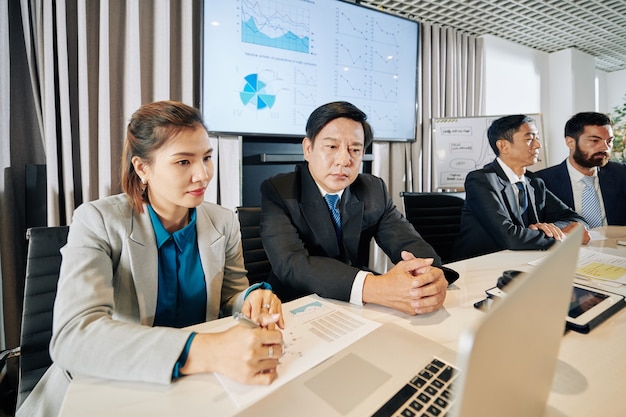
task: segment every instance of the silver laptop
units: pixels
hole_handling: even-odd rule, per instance
[[[555,244],[541,263],[530,272],[522,275],[507,286],[507,296],[492,305],[482,319],[462,334],[456,352],[395,324],[386,323],[327,361],[307,372],[241,412],[239,416],[404,416],[441,415],[463,417],[485,416],[530,417],[543,415],[551,388],[572,290],[572,285],[583,228],[579,226],[563,241]],[[435,379],[436,387],[426,394],[420,394],[422,382]],[[453,403],[451,410],[440,411],[447,402]],[[435,389],[444,394],[442,398],[434,399]]]

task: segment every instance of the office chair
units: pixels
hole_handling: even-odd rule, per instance
[[[244,260],[244,265],[248,272],[247,276],[251,284],[257,283],[266,280],[271,272],[271,266],[269,260],[263,247],[260,235],[260,225],[261,207],[238,207],[237,211],[241,229],[242,241]]]
[[[409,192],[401,192],[406,217],[420,235],[433,247],[444,263],[450,262],[455,260],[452,250],[460,229],[461,213],[465,200],[459,196],[436,192],[429,193]]]
[[[0,370],[4,365],[5,361],[11,357],[19,357],[19,377],[16,409],[21,405],[52,363],[49,353],[49,345],[52,334],[52,315],[60,269],[61,259],[60,248],[66,244],[69,226],[59,226],[57,227],[34,227],[27,230],[28,248],[26,266],[25,283],[20,346],[0,353]]]

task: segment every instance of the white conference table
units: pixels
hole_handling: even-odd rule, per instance
[[[568,331],[563,337],[556,373],[546,412],[546,417],[606,416],[615,417],[626,415],[626,401],[621,397],[626,376],[626,307],[586,335]],[[213,374],[184,377],[169,385],[121,382],[88,377],[76,377],[72,382],[64,400],[60,417],[133,416],[143,415],[160,416],[182,415],[191,416],[228,416],[237,414],[239,410]],[[336,303],[366,318],[382,322],[393,322],[456,350],[458,338],[465,328],[484,314],[473,307],[474,302],[484,298],[484,291],[495,284],[502,271],[508,269],[528,270],[533,267],[528,263],[542,257],[544,253],[536,251],[503,251],[447,265],[460,273],[459,281],[449,287],[444,308],[432,314],[412,317],[380,306],[356,306],[340,302]],[[626,227],[610,227],[597,229],[606,239],[592,241],[588,248],[626,257],[626,248],[616,244],[617,240],[626,239]],[[217,324],[213,322],[202,325],[209,329]],[[626,293],[623,285],[617,292]]]

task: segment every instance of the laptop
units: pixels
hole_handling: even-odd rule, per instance
[[[446,396],[435,401],[453,403],[452,409],[438,414],[459,417],[490,416],[524,417],[543,416],[551,388],[568,309],[583,227],[578,225],[564,241],[555,243],[539,265],[507,286],[507,296],[495,302],[480,320],[461,334],[456,352],[393,323],[385,323],[341,352],[240,412],[240,416],[384,416],[431,416],[440,411],[422,407],[418,401],[405,395],[407,390],[413,391],[417,380],[437,372],[446,377],[436,378]],[[447,379],[453,379],[452,386],[448,385]]]

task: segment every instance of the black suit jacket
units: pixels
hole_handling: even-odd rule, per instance
[[[555,242],[554,238],[547,237],[542,231],[529,229],[524,225],[518,206],[515,192],[511,183],[496,160],[481,169],[470,172],[465,179],[466,198],[462,213],[460,232],[456,242],[454,252],[459,260],[505,249],[518,250],[543,250],[548,248]],[[561,228],[572,222],[580,222],[587,226],[582,217],[568,207],[546,188],[544,183],[531,172],[526,171],[530,216],[530,223],[552,223]]]
[[[341,210],[343,245],[339,245],[328,208],[305,163],[297,166],[294,172],[277,175],[261,183],[262,204],[261,231],[262,242],[272,266],[273,273],[268,280],[277,295],[284,301],[312,293],[325,297],[347,301],[350,297],[353,282],[358,270],[368,270],[370,243],[373,238],[394,263],[401,261],[401,251],[406,250],[421,258],[434,258],[434,266],[441,266],[441,260],[430,245],[426,243],[393,204],[383,180],[372,175],[362,174],[344,191],[341,201]]]
[[[610,161],[603,167],[598,168],[598,175],[607,222],[610,225],[626,225],[626,165],[616,162]],[[539,171],[535,174],[544,180],[547,188],[566,204],[570,207],[574,208],[573,194],[571,185],[571,181],[565,160],[557,165]]]

